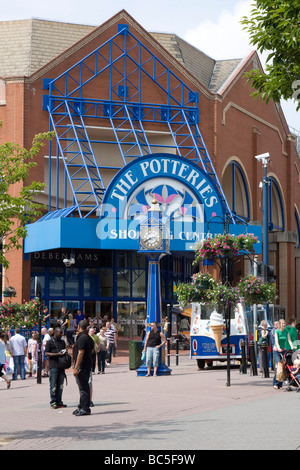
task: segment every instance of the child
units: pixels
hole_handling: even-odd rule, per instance
[[[295,359],[293,363],[293,367],[291,367],[291,371],[296,378],[299,379],[300,379],[300,359]]]

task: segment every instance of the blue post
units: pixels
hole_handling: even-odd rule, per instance
[[[148,266],[148,276],[147,299],[147,309],[146,332],[143,344],[144,344],[147,335],[150,330],[150,326],[152,322],[157,322],[159,331],[161,331],[162,308],[161,307],[161,293],[160,270],[160,259],[163,255],[160,253],[151,254],[147,254],[149,259]],[[160,360],[157,372],[157,375],[171,375],[171,369],[166,364],[162,363],[162,347],[160,350]],[[143,363],[137,371],[137,376],[144,376],[148,373],[146,363],[144,360]]]

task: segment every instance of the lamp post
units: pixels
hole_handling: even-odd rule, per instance
[[[262,163],[264,170],[264,176],[262,181],[263,189],[263,262],[266,267],[269,263],[269,241],[268,237],[269,225],[269,179],[267,175],[267,166],[270,159],[269,153],[266,153],[255,156],[256,159]]]
[[[37,368],[37,384],[41,384],[42,382],[42,341],[41,334],[42,312],[43,308],[42,301],[42,291],[41,286],[39,280],[37,276],[35,276],[35,297],[38,297],[40,302],[39,309],[39,334],[38,347]]]
[[[254,157],[262,163],[264,170],[264,175],[262,180],[263,194],[263,262],[264,266],[269,266],[269,179],[267,175],[267,166],[270,159],[270,154],[268,153],[258,155]],[[269,304],[266,303],[266,314],[268,319]]]

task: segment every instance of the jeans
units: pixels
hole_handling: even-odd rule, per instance
[[[159,365],[159,360],[160,350],[156,347],[147,347],[146,354],[146,366],[151,368],[152,362],[154,367],[158,367]]]
[[[114,343],[109,343],[109,346],[107,352],[107,362],[110,363],[111,363],[113,348],[114,350]]]
[[[50,404],[54,403],[58,404],[62,403],[62,399],[63,385],[65,375],[65,371],[61,369],[55,368],[51,368],[49,372],[50,397]]]
[[[89,384],[90,374],[90,370],[79,370],[78,374],[76,377],[76,381],[79,388],[80,395],[80,399],[79,408],[83,410],[85,412],[90,412],[90,388]]]
[[[107,352],[105,351],[100,351],[97,353],[98,359],[98,368],[99,372],[104,372],[105,370],[105,361],[107,354]]]
[[[24,363],[25,359],[25,355],[21,355],[19,356],[13,356],[14,365],[14,369],[13,380],[17,380],[18,374],[18,368],[20,365],[20,376],[23,381],[26,377],[25,372],[25,365]]]
[[[278,388],[282,388],[282,386],[283,382],[280,382],[276,379],[277,365],[279,361],[282,361],[285,353],[285,349],[284,351],[280,352],[273,350],[273,356],[275,363],[275,371],[273,379],[273,386],[278,386]]]

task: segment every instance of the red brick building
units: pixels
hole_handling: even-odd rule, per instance
[[[298,286],[300,279],[299,251],[300,213],[300,164],[295,142],[280,106],[271,101],[267,104],[251,96],[251,89],[244,76],[246,72],[261,64],[255,51],[244,59],[215,61],[174,34],[149,33],[126,12],[122,11],[99,27],[77,25],[33,19],[0,23],[1,50],[0,55],[0,142],[12,141],[28,148],[35,134],[55,128],[59,139],[37,157],[37,164],[29,176],[33,180],[46,181],[45,192],[37,196],[37,200],[48,206],[44,220],[49,222],[70,217],[95,218],[104,191],[116,173],[128,162],[127,153],[122,147],[133,139],[135,147],[130,158],[140,156],[138,149],[175,154],[190,158],[196,144],[200,166],[202,155],[206,171],[211,171],[216,182],[227,201],[231,216],[254,225],[262,225],[262,191],[259,187],[263,177],[263,167],[254,157],[265,152],[269,153],[268,175],[270,179],[269,260],[275,268],[279,296],[278,303],[285,308],[286,316],[300,317],[300,299]],[[30,278],[38,274],[42,280],[45,300],[53,313],[68,301],[73,308],[84,308],[88,314],[112,313],[119,319],[126,314],[131,319],[134,311],[144,311],[146,273],[143,261],[137,260],[132,252],[108,253],[89,246],[72,246],[54,243],[43,246],[40,239],[36,249],[26,253],[21,250],[9,254],[10,268],[3,272],[3,285],[13,285],[17,291],[19,301],[30,298]],[[102,186],[90,192],[89,198],[97,193],[99,198],[89,211],[83,192],[75,188],[75,173],[70,174],[71,148],[87,157],[87,151],[78,148],[83,141],[92,147]],[[190,253],[185,257],[179,254],[169,258],[163,267],[163,299],[165,303],[174,301],[171,286],[179,280],[187,279],[190,273]],[[130,112],[142,112],[144,116],[134,119],[132,113],[121,128],[117,126],[116,108]],[[192,119],[184,122],[185,130],[180,138],[179,125],[167,115],[174,110]],[[67,250],[76,260],[71,274],[61,261]],[[59,113],[60,99],[65,92],[73,111],[66,112],[66,103]],[[122,140],[117,134],[131,127],[132,136]],[[83,188],[88,188],[88,177],[84,181],[82,165],[79,172]],[[79,129],[89,135],[77,143]],[[78,110],[83,102],[84,112]],[[89,264],[92,256],[96,263]],[[199,140],[193,144],[195,134]],[[84,116],[84,124],[78,119]],[[89,105],[94,111],[87,112]],[[156,118],[159,109],[160,119]]]

